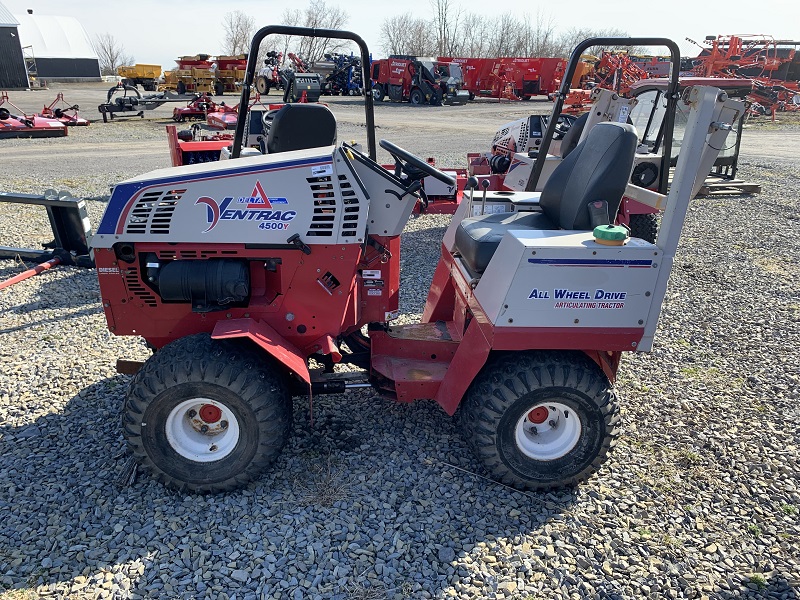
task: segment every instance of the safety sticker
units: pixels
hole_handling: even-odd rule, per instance
[[[362,271],[362,277],[365,279],[380,279],[381,275],[381,270],[368,270],[366,269]]]
[[[382,290],[377,288],[371,288],[367,290],[367,295],[370,296],[381,296],[382,294]]]
[[[315,177],[319,177],[333,174],[332,173],[332,165],[326,164],[327,165],[315,166],[311,167],[311,174]]]

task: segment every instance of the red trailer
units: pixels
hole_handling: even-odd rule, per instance
[[[476,96],[513,99],[529,99],[535,95],[547,95],[557,90],[566,62],[559,58],[533,58],[513,57],[493,58],[439,57],[438,60],[461,64],[464,75],[464,85],[472,99]]]

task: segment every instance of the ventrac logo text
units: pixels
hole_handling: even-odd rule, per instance
[[[242,197],[225,197],[219,204],[215,199],[208,197],[199,197],[194,204],[206,204],[208,228],[202,233],[207,233],[215,228],[220,221],[246,221],[259,222],[258,229],[277,230],[284,230],[289,228],[289,224],[296,216],[296,211],[276,209],[272,205],[288,205],[287,199],[282,197],[268,197],[260,183],[256,183],[251,195]]]

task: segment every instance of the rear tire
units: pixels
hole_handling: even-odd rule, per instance
[[[605,461],[619,434],[620,418],[617,398],[608,380],[599,367],[582,353],[533,351],[498,355],[486,365],[469,388],[460,411],[460,420],[467,442],[493,479],[520,489],[546,490],[575,485],[595,473]]]
[[[177,85],[176,86],[177,93],[180,95],[184,95],[186,92],[186,84],[182,81],[178,81]]]
[[[403,96],[402,89],[402,85],[389,85],[389,90],[388,94],[391,102],[402,102]]]
[[[633,214],[629,216],[629,227],[631,232],[631,236],[639,238],[654,244],[656,240],[658,232],[658,216],[654,213],[646,214]]]
[[[255,83],[256,91],[261,95],[267,95],[270,90],[270,82],[263,76],[258,76]]]
[[[419,88],[412,90],[410,96],[409,100],[411,104],[416,105],[420,105],[424,103],[425,99],[423,94]]]
[[[260,355],[231,342],[212,340],[208,334],[198,334],[178,340],[166,346],[149,359],[132,381],[123,412],[123,433],[136,460],[150,476],[170,488],[195,492],[218,492],[232,490],[258,478],[276,459],[287,440],[291,424],[292,403],[283,375]]]

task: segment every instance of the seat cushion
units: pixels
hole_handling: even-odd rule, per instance
[[[539,212],[508,212],[488,214],[464,219],[456,230],[455,239],[455,246],[470,270],[478,274],[484,271],[506,232],[510,230],[521,229],[541,230],[556,229],[554,225],[546,216]]]

